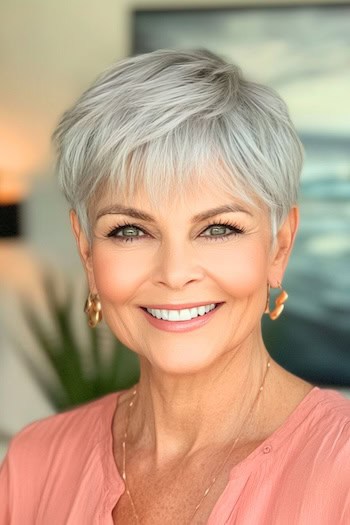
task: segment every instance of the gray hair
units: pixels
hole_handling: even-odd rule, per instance
[[[243,77],[240,68],[207,50],[161,50],[126,58],[113,65],[100,75],[92,85],[62,117],[52,137],[57,150],[57,169],[60,185],[70,205],[77,213],[81,226],[91,241],[89,207],[98,194],[108,187],[124,197],[129,196],[142,185],[154,206],[194,188],[194,184],[209,181],[218,189],[240,197],[252,203],[257,199],[267,204],[270,214],[273,237],[291,208],[296,203],[303,160],[303,148],[290,118],[286,104],[272,88],[250,81]]]

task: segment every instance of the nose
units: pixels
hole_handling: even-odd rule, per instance
[[[189,243],[172,241],[163,245],[157,256],[158,263],[154,273],[156,284],[160,284],[172,289],[181,289],[190,282],[199,281],[203,279],[205,272],[198,254],[193,246]]]

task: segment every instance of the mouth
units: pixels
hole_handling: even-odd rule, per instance
[[[203,303],[200,307],[184,308],[174,308],[168,309],[162,308],[147,308],[143,306],[139,307],[146,313],[146,315],[156,320],[171,324],[172,323],[184,323],[194,321],[199,318],[204,317],[212,313],[219,307],[225,303],[222,302],[218,303],[208,303],[205,308]]]
[[[177,312],[172,311],[166,312],[163,319],[160,315],[161,312],[152,312],[157,313],[158,317],[153,315],[144,307],[140,307],[144,312],[143,314],[148,322],[155,328],[167,332],[178,333],[183,333],[198,329],[199,329],[209,323],[215,317],[218,310],[223,306],[224,302],[218,303],[211,302],[207,305],[216,305],[210,309],[210,306],[206,312],[203,306],[198,308],[197,312],[192,312],[187,309],[182,309],[182,313],[177,310]]]

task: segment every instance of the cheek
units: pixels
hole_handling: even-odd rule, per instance
[[[254,240],[248,240],[243,243],[238,243],[223,250],[214,249],[207,250],[200,255],[200,263],[206,274],[224,290],[231,295],[243,298],[253,293],[266,284],[268,267],[268,255],[265,243]],[[104,244],[98,244],[93,249],[92,258],[94,279],[98,293],[103,301],[123,303],[128,302],[141,283],[150,276],[152,261],[147,262],[147,254],[142,255],[143,264],[140,264],[140,252],[131,250],[122,252],[115,249],[115,247]]]
[[[268,255],[264,243],[248,242],[247,243],[236,246],[229,250],[219,258],[217,257],[212,259],[212,269],[215,274],[215,278],[228,293],[238,298],[243,298],[255,292],[267,283],[268,262]]]
[[[140,258],[131,252],[122,254],[111,247],[101,244],[94,247],[92,257],[94,278],[97,290],[100,296],[102,301],[117,302],[123,303],[125,301],[130,300],[133,290],[137,288],[137,283],[141,280],[144,272],[144,267],[140,262]]]

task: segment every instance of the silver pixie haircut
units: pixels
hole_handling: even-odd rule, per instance
[[[57,169],[60,185],[68,201],[77,214],[81,225],[91,242],[91,226],[89,208],[101,191],[111,190],[123,198],[132,196],[141,186],[145,189],[153,206],[158,207],[167,200],[194,190],[195,183],[208,182],[221,191],[227,191],[252,203],[265,202],[269,209],[273,237],[291,208],[296,203],[303,160],[303,148],[290,118],[286,104],[272,88],[247,80],[242,74],[240,68],[207,50],[160,50],[123,59],[102,73],[97,79],[63,115],[52,137],[57,150]]]

